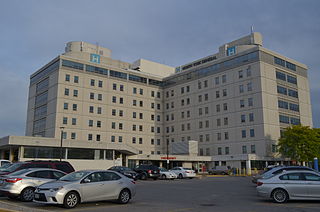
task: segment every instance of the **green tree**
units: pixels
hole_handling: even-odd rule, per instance
[[[320,129],[313,129],[307,126],[295,125],[297,126],[290,126],[284,131],[282,136],[279,140],[278,147],[280,152],[283,156],[288,157],[294,160],[302,162],[303,161],[312,161],[315,156],[319,158],[320,154]]]

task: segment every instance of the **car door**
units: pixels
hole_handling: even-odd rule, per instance
[[[103,176],[103,172],[94,172],[89,175],[80,182],[80,188],[82,195],[82,200],[85,201],[95,201],[104,200],[105,193],[104,184],[105,184]]]
[[[299,198],[303,198],[307,197],[308,193],[307,189],[305,185],[305,180],[304,182],[303,175],[299,172],[295,172],[297,173],[291,173],[285,174],[279,177],[284,187],[288,192],[291,197]]]
[[[308,197],[313,198],[315,198],[320,199],[320,175],[313,173],[303,173],[305,180],[305,185],[307,188],[308,193]]]
[[[120,179],[122,179],[118,174],[111,172],[105,172],[103,173],[104,177],[104,187],[103,185],[104,191],[104,200],[106,200],[117,199],[122,188],[124,188],[124,182]]]
[[[33,186],[38,186],[47,182],[48,182],[52,181],[51,176],[51,172],[48,170],[44,170],[40,171],[37,171],[30,173],[27,175],[25,176],[30,177],[29,180],[35,185]]]

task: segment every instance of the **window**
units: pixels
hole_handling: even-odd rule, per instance
[[[187,118],[191,117],[190,116],[190,111],[187,111]]]
[[[157,121],[161,121],[160,115],[157,115]]]
[[[116,116],[116,110],[114,109],[112,109],[112,116]]]
[[[139,91],[140,95],[143,95],[143,89],[140,88]]]
[[[181,112],[181,117],[182,119],[186,116],[184,116],[185,112]]]
[[[65,81],[69,81],[68,82],[70,81],[70,76],[71,75],[67,74],[65,76]]]
[[[139,131],[143,131],[143,125],[139,125]]]
[[[280,94],[287,95],[287,88],[285,88],[281,86],[277,86],[277,92]]]
[[[208,114],[209,112],[209,108],[207,107],[205,107],[205,114]]]
[[[254,113],[249,113],[249,121],[252,122],[254,121]]]
[[[206,120],[205,123],[205,127],[208,128],[209,128],[209,120]]]
[[[210,134],[206,134],[206,142],[209,142],[210,140]]]
[[[222,155],[222,148],[220,147],[218,147],[218,155]]]
[[[199,135],[199,142],[203,142],[203,135]]]
[[[220,141],[221,139],[221,133],[217,133],[217,140]]]
[[[308,181],[320,181],[320,176],[318,175],[317,175],[310,173],[303,173],[304,177],[305,175],[305,180]]]
[[[112,102],[115,103],[116,103],[116,96],[112,96]]]
[[[208,101],[208,98],[209,96],[207,92],[204,96],[204,100],[207,101]]]
[[[89,106],[89,113],[93,113],[94,111],[94,106]]]
[[[67,124],[68,120],[68,118],[67,117],[63,117],[63,124]]]
[[[199,123],[199,127],[200,129],[203,128],[203,122],[201,120]]]
[[[198,89],[201,89],[202,85],[200,80],[198,83]]]
[[[242,146],[242,154],[247,154],[247,147],[246,146]]]
[[[285,67],[285,60],[281,59],[277,57],[274,57],[274,63],[279,65]]]
[[[248,98],[248,106],[253,106],[253,98]]]
[[[219,77],[215,77],[215,84],[218,85],[219,85]]]
[[[208,87],[208,80],[205,80],[204,82],[204,86],[205,88]]]
[[[252,91],[252,82],[248,82],[250,83],[247,83],[247,91]]]
[[[229,153],[229,147],[225,147],[225,154],[228,155]]]
[[[276,79],[280,79],[281,80],[286,81],[286,74],[282,73],[283,72],[276,71]]]
[[[88,140],[91,141],[92,141],[92,134],[88,134]]]
[[[221,119],[219,119],[221,118],[217,119],[217,126],[221,126]]]
[[[132,125],[132,130],[135,131],[136,131],[136,125],[134,125],[136,124]]]
[[[220,92],[218,91],[216,91],[216,98],[219,98],[220,96]]]
[[[223,89],[223,95],[224,97],[227,96],[227,89]]]
[[[298,98],[298,92],[294,90],[288,89],[288,95],[292,97]]]
[[[198,102],[202,102],[202,95],[199,95],[198,98]]]
[[[201,117],[202,113],[202,108],[197,109],[199,110],[199,114]]]
[[[245,119],[246,116],[243,114],[241,116],[241,123],[245,123],[246,120]]]
[[[103,108],[99,107],[97,109],[97,114],[102,114],[102,109]]]
[[[283,100],[278,100],[278,106],[279,108],[288,109],[288,102],[282,101]]]
[[[224,111],[227,111],[228,109],[227,103],[223,103],[223,107]]]
[[[191,130],[191,126],[190,123],[187,123],[187,130]]]
[[[78,76],[74,76],[74,83],[78,83],[79,81],[79,77]]]
[[[256,150],[255,145],[251,145],[251,153],[256,153]]]
[[[88,122],[88,126],[91,127],[93,127],[93,120],[89,120]]]
[[[120,91],[124,91],[124,85],[120,85]]]
[[[73,90],[73,95],[74,97],[78,97],[78,90]]]
[[[151,108],[154,109],[154,105],[156,104],[152,103],[151,104]]]
[[[76,133],[72,132],[71,135],[71,139],[76,139]]]
[[[136,112],[133,112],[133,118],[136,118]]]
[[[143,113],[139,113],[139,118],[142,119],[143,119]]]
[[[111,142],[115,142],[115,136],[111,136]]]
[[[157,104],[157,108],[159,111],[161,107],[160,104]]]
[[[118,137],[118,142],[122,143],[121,142],[123,141],[123,137],[121,136]]]
[[[98,87],[101,87],[101,89],[103,85],[103,81],[100,81],[99,79],[98,83]]]
[[[67,88],[65,88],[64,94],[65,96],[69,96],[69,89]]]
[[[171,102],[171,108],[174,108],[174,102]]]
[[[242,93],[244,92],[244,86],[243,85],[239,85],[239,92]]]
[[[228,125],[228,117],[225,117],[224,120],[224,125]]]
[[[121,96],[119,100],[120,104],[121,104],[125,103],[124,102],[122,97]]]
[[[228,132],[226,132],[224,133],[225,137],[225,140],[228,140],[229,139],[229,135]]]
[[[181,106],[184,106],[184,99],[182,99],[181,102]]]
[[[190,92],[190,86],[187,86],[186,88],[186,92]]]
[[[101,121],[97,121],[97,127],[100,128],[101,128]]]
[[[157,98],[160,98],[160,92],[157,92]]]
[[[96,141],[100,141],[101,139],[101,135],[97,134],[96,137]]]
[[[171,90],[171,96],[174,96],[174,90]]]
[[[249,66],[246,71],[247,77],[251,77],[252,73],[251,71],[251,67]]]
[[[90,93],[90,99],[94,99],[94,93]]]
[[[117,84],[113,83],[113,90],[117,90]]]
[[[93,79],[90,80],[90,85],[93,86],[95,86],[95,80]]]
[[[226,83],[227,79],[226,75],[222,75],[222,83]]]
[[[239,79],[243,78],[243,70],[241,70],[239,71],[238,72]]]
[[[287,61],[286,62],[286,66],[287,68],[292,70],[295,71],[296,71],[296,65],[291,63]]]
[[[240,100],[240,108],[241,108],[245,107],[244,100]]]
[[[289,124],[289,117],[288,116],[280,115],[279,116],[279,122],[282,123]]]
[[[216,112],[220,112],[220,104],[219,104],[217,105],[216,106]]]
[[[246,130],[242,130],[241,132],[242,136],[242,138],[246,138]]]
[[[67,110],[68,110],[68,103],[64,103],[64,109]]]
[[[137,88],[133,87],[133,94],[137,94]]]
[[[250,137],[255,137],[255,133],[254,129],[250,129]]]
[[[136,142],[136,137],[132,137],[132,143],[135,144]]]
[[[291,117],[290,119],[290,123],[293,125],[299,125],[300,123],[300,119],[298,118]]]
[[[77,119],[76,118],[72,118],[72,125],[76,125]]]
[[[119,116],[122,117],[123,117],[123,110],[119,110]]]
[[[73,104],[73,111],[77,111],[77,104]]]
[[[187,105],[191,104],[190,103],[190,98],[187,98]]]
[[[151,114],[151,120],[154,120],[154,114]]]
[[[297,83],[297,78],[293,76],[287,75],[287,82],[291,83],[296,85]]]

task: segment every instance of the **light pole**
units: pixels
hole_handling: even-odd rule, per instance
[[[166,151],[167,155],[167,168],[169,171],[169,140],[167,137],[167,147],[166,145],[167,149]]]
[[[60,162],[62,159],[62,147],[63,141],[64,131],[63,131],[65,127],[60,127],[61,131],[61,135],[60,146]]]

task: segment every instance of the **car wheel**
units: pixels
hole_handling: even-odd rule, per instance
[[[76,207],[79,202],[79,195],[75,192],[69,192],[69,194],[68,192],[64,198],[63,206],[66,208],[72,208]]]
[[[141,176],[141,180],[146,180],[147,178],[147,176],[144,172]]]
[[[118,198],[118,202],[122,204],[127,204],[130,200],[130,191],[127,189],[125,189],[121,191]]]
[[[178,176],[179,179],[183,179],[183,175],[180,173]]]
[[[165,180],[166,179],[166,175],[164,173],[162,176],[161,174],[161,179]]]
[[[283,189],[276,189],[272,192],[271,196],[274,201],[274,202],[279,203],[283,203],[287,201],[289,197],[287,192]]]
[[[20,195],[20,197],[21,201],[28,202],[32,201],[34,197],[34,188],[30,187],[26,187],[28,188],[23,189]]]

